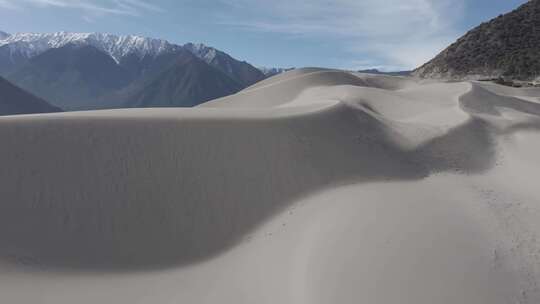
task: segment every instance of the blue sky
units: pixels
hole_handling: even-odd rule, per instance
[[[469,29],[484,21],[515,8],[528,0],[152,0],[0,0],[0,30],[12,33],[19,32],[51,32],[56,31],[105,32],[119,34],[135,34],[166,39],[174,43],[202,42],[227,52],[235,57],[259,66],[286,67],[318,66],[349,69],[378,68],[385,70],[397,70],[413,68],[428,60]]]

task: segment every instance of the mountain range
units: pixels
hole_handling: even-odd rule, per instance
[[[203,44],[190,43],[183,45],[172,44],[165,40],[135,36],[119,36],[110,34],[57,32],[44,34],[22,33],[10,35],[5,33],[0,35],[0,74],[15,84],[65,110],[81,110],[107,108],[181,106],[193,106],[212,99],[235,93],[267,77],[262,71],[244,61],[240,61],[221,51]]]
[[[503,77],[518,80],[531,80],[540,76],[540,0],[531,0],[510,13],[499,16],[471,30],[430,61],[414,71],[414,75],[425,78],[468,79],[494,78]]]
[[[267,77],[271,77],[288,71],[294,70],[296,68],[274,68],[262,67],[257,68]]]
[[[387,72],[381,71],[377,69],[363,69],[365,70],[360,70],[357,72],[362,73],[363,73],[379,75],[398,76],[407,76],[411,75],[412,71],[395,71]]]

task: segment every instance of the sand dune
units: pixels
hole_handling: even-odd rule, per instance
[[[369,75],[311,68],[291,71],[256,84],[239,93],[190,109],[133,109],[22,116],[0,118],[1,161],[0,182],[0,298],[10,303],[114,302],[119,303],[358,303],[536,303],[540,302],[538,255],[540,192],[535,185],[539,175],[540,104],[534,102],[535,91],[517,91],[481,83],[422,83],[406,78]],[[24,289],[25,283],[36,287],[34,292]]]

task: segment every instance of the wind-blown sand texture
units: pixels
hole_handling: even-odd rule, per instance
[[[0,117],[0,303],[377,303],[430,304],[481,303],[540,303],[540,169],[540,90],[519,90],[475,82],[445,83],[317,69],[299,69],[265,80],[239,93],[190,109],[134,109]]]

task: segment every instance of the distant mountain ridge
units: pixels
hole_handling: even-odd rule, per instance
[[[288,71],[294,70],[296,68],[279,68],[259,67],[258,69],[267,77],[271,77]]]
[[[359,70],[358,72],[361,73],[374,74],[379,75],[398,76],[407,76],[411,75],[412,71],[397,71],[387,72],[381,71],[377,69],[367,69],[363,70]]]
[[[176,45],[165,40],[131,35],[121,36],[111,34],[58,32],[41,34],[31,33],[21,33],[0,37],[0,75],[38,96],[44,97],[52,103],[68,110],[80,110],[134,106],[178,106],[195,105],[208,100],[208,96],[222,97],[226,94],[230,94],[266,78],[260,70],[244,61],[240,61],[221,51],[203,44],[194,44]],[[187,75],[179,69],[178,62],[185,62],[184,66],[192,75]],[[164,85],[155,84],[156,79],[160,79]],[[195,80],[209,82],[205,84],[198,84]],[[179,92],[178,88],[183,88],[187,93]],[[188,52],[193,57],[186,61]],[[200,88],[205,87],[208,92],[203,92]],[[145,88],[153,92],[141,92]],[[125,99],[140,96],[133,100]],[[173,81],[188,81],[174,83]],[[164,91],[157,92],[157,88]],[[161,98],[155,100],[148,98]]]
[[[510,13],[500,16],[473,29],[443,51],[432,60],[415,70],[413,74],[420,77],[429,78],[468,79],[507,77],[520,80],[530,80],[540,76],[540,0],[531,0]]]
[[[57,32],[55,33],[18,33],[6,37],[0,41],[0,47],[8,44],[13,53],[23,54],[29,58],[40,54],[52,48],[59,48],[69,44],[82,45],[90,45],[108,54],[118,63],[126,55],[135,54],[141,58],[145,56],[156,56],[166,52],[174,52],[182,47],[168,42],[168,41],[161,39],[150,38],[133,35],[120,36],[111,34],[95,33],[83,33]]]

